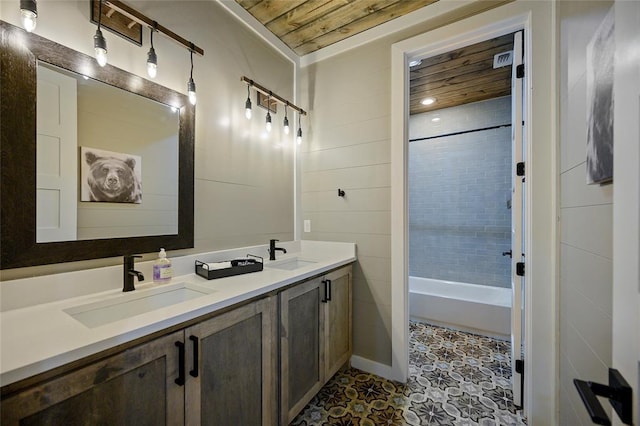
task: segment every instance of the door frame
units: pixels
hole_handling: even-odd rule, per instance
[[[527,167],[526,220],[527,285],[525,292],[525,344],[528,351],[525,367],[525,415],[531,424],[557,424],[558,377],[557,354],[557,217],[557,146],[556,43],[555,8],[551,2],[535,2],[517,1],[394,44],[391,53],[391,252],[392,304],[391,323],[392,354],[391,379],[406,382],[408,375],[408,217],[407,194],[408,112],[408,60],[413,57],[434,55],[519,30],[525,29],[525,73],[530,77],[526,79],[526,110],[525,123],[536,123],[535,131],[532,125],[525,126]],[[533,55],[532,45],[536,46],[537,54]]]

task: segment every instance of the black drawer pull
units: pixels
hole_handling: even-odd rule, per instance
[[[327,300],[330,301],[332,300],[332,281],[328,279],[326,281],[328,284],[328,295]]]
[[[328,283],[329,283],[329,280],[323,280],[321,281],[324,286],[324,295],[322,300],[320,301],[323,303],[327,303],[330,299]]]
[[[188,338],[193,342],[193,369],[189,371],[189,374],[193,377],[198,377],[199,367],[199,341],[198,337],[192,335]]]
[[[178,365],[178,376],[175,380],[175,383],[180,386],[183,386],[185,383],[185,346],[183,342],[175,342],[175,345],[178,349],[178,358],[179,356]]]

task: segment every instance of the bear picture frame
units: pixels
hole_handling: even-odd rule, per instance
[[[81,184],[81,202],[99,202],[122,203],[142,204],[142,158],[136,155],[115,152],[82,146],[80,160]]]

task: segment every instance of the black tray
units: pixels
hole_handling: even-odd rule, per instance
[[[252,257],[234,259],[230,261],[232,266],[228,268],[218,269],[209,269],[207,263],[196,260],[195,263],[195,273],[209,280],[254,272],[258,272],[263,270],[263,258],[258,256],[248,255]]]

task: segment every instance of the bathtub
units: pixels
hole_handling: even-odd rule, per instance
[[[410,317],[415,320],[495,337],[508,338],[510,334],[511,289],[417,277],[409,277],[409,305]]]

